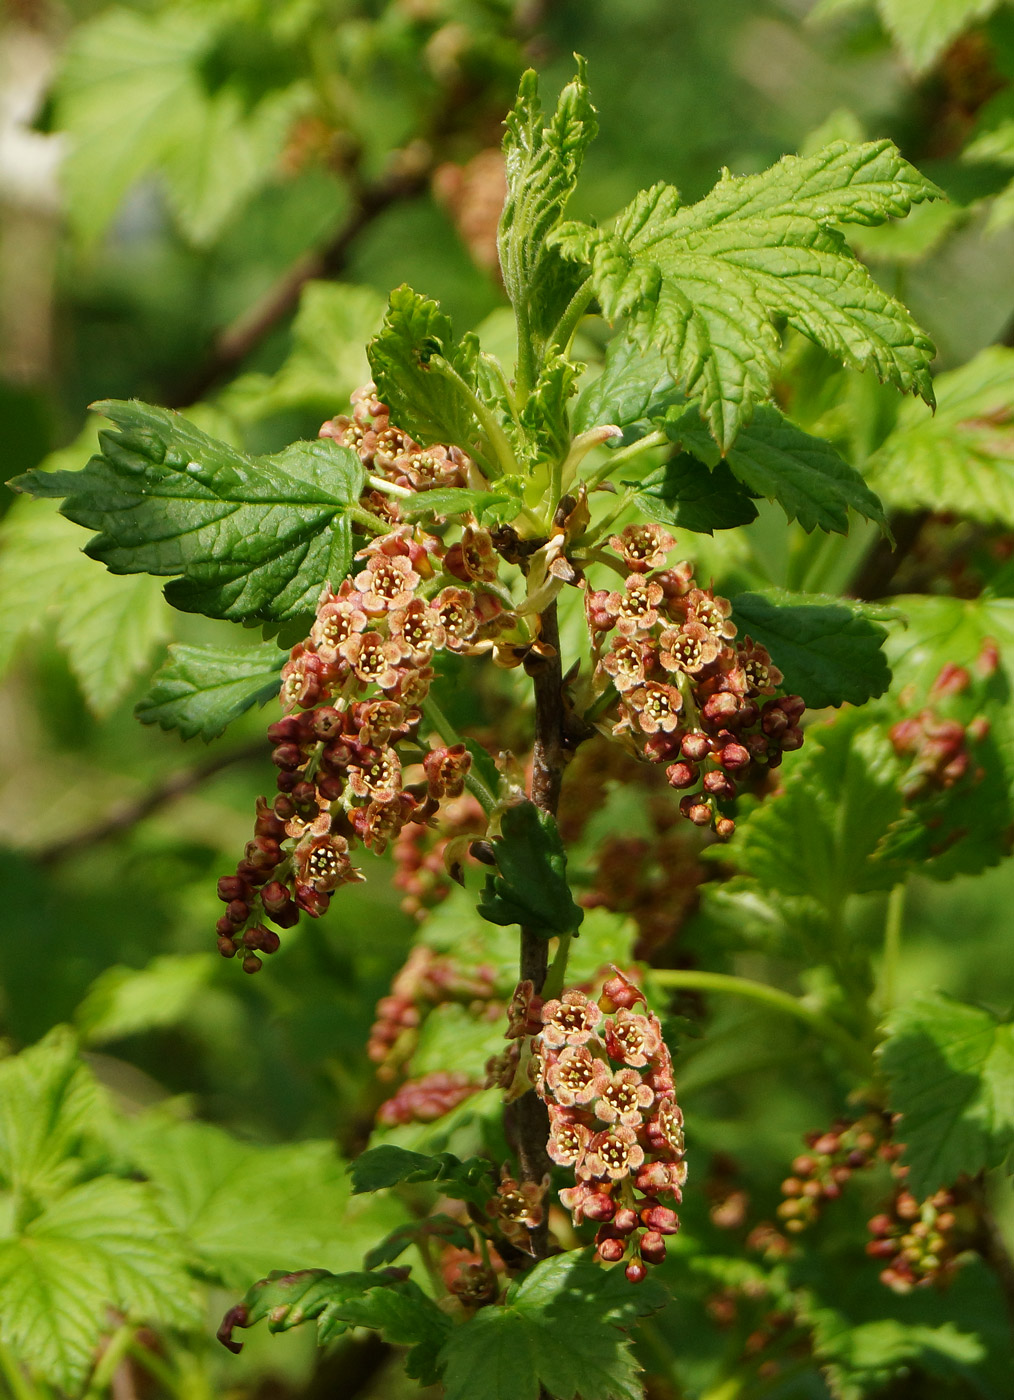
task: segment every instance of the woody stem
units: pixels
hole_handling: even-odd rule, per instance
[[[564,767],[569,756],[566,736],[562,669],[556,604],[555,600],[541,613],[541,640],[552,653],[531,657],[528,669],[533,681],[535,700],[535,731],[531,799],[541,810],[556,816]],[[528,1092],[509,1106],[508,1129],[515,1139],[522,1181],[540,1184],[552,1167],[547,1152],[549,1128],[547,1107],[534,1092]],[[521,927],[520,978],[532,982],[537,993],[542,991],[548,971],[548,940],[540,930]],[[546,1220],[530,1234],[535,1257],[544,1257],[547,1251],[548,1231]]]

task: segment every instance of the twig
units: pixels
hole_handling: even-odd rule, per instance
[[[201,399],[218,383],[236,371],[257,346],[278,324],[295,311],[303,288],[308,281],[321,278],[336,278],[346,267],[352,247],[359,235],[393,204],[416,197],[427,188],[434,164],[432,156],[424,163],[390,173],[374,183],[362,187],[348,216],[329,244],[298,259],[255,304],[219,333],[207,358],[195,373],[167,399],[168,407],[183,408]]]
[[[556,601],[541,614],[541,639],[552,651],[551,655],[532,656],[528,668],[535,688],[535,731],[531,799],[541,810],[556,815],[563,773],[575,743],[568,733]],[[516,1144],[522,1180],[539,1185],[552,1168],[547,1151],[549,1124],[547,1107],[534,1092],[528,1092],[508,1107],[508,1126]],[[520,979],[531,980],[537,993],[544,987],[548,968],[548,941],[542,932],[525,927],[521,928]],[[545,1257],[548,1244],[548,1225],[546,1221],[530,1234],[535,1257]]]
[[[866,556],[848,590],[849,596],[868,601],[875,601],[888,595],[899,566],[915,545],[923,526],[931,514],[928,510],[912,513],[894,513],[889,521],[895,540],[895,546],[886,538],[880,537]]]
[[[228,767],[263,757],[265,753],[265,740],[258,740],[239,749],[217,754],[201,763],[169,775],[140,798],[115,806],[97,822],[34,853],[34,859],[44,866],[55,865],[82,850],[128,830],[164,806],[198,787]]]

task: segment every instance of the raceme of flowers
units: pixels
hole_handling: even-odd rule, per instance
[[[550,1123],[548,1154],[554,1162],[573,1171],[576,1185],[560,1192],[560,1202],[571,1211],[575,1224],[587,1219],[600,1224],[595,1243],[600,1257],[611,1264],[627,1258],[626,1275],[634,1283],[645,1278],[647,1264],[661,1263],[666,1253],[665,1237],[677,1233],[680,1221],[672,1205],[680,1204],[686,1172],[682,1113],[676,1100],[672,1063],[657,1016],[633,1009],[645,1000],[641,991],[615,970],[597,1003],[581,991],[569,990],[541,1006],[541,1029],[531,1045],[536,1091],[548,1107]]]
[[[364,878],[351,858],[358,842],[380,855],[408,823],[429,824],[444,805],[461,797],[471,757],[463,745],[425,747],[420,732],[423,705],[433,678],[433,658],[441,651],[471,654],[492,650],[495,637],[514,620],[498,597],[482,585],[496,578],[497,559],[488,531],[465,524],[460,540],[450,545],[412,525],[398,524],[382,493],[374,493],[369,504],[393,522],[390,531],[370,541],[357,555],[359,572],[321,593],[310,635],[294,647],[282,673],[280,700],[288,715],[269,727],[279,792],[271,805],[259,799],[254,835],[234,875],[219,880],[219,896],[228,907],[217,925],[220,952],[228,958],[242,951],[244,971],[257,972],[263,954],[277,951],[280,937],[263,920],[288,929],[302,913],[319,918],[340,886]],[[366,464],[413,488],[464,482],[469,462],[456,448],[430,447],[424,452],[386,419],[386,409],[361,390],[355,408],[367,426],[352,418],[325,423],[322,433],[353,443]]]
[[[760,769],[778,766],[784,752],[799,749],[804,739],[799,723],[805,707],[799,695],[775,696],[783,678],[764,647],[747,637],[737,642],[730,601],[696,585],[689,562],[666,568],[666,560],[676,541],[656,523],[630,525],[609,541],[626,568],[622,589],[588,591],[586,613],[596,664],[595,679],[601,694],[611,682],[618,693],[617,718],[611,729],[654,763],[664,763],[669,784],[681,793],[680,812],[697,826],[711,826],[721,839],[731,836],[735,823],[718,804],[737,795],[737,783]]]

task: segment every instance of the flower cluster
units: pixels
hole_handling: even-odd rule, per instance
[[[884,1264],[880,1274],[881,1281],[895,1293],[906,1293],[917,1287],[948,1282],[960,1265],[961,1254],[969,1248],[974,1226],[974,1212],[967,1203],[967,1194],[956,1187],[939,1191],[922,1202],[902,1186],[896,1192],[887,1211],[872,1217],[868,1227],[873,1238],[866,1246],[867,1253]]]
[[[644,995],[618,972],[606,984],[597,1004],[581,991],[569,990],[541,1007],[541,1029],[532,1046],[536,1091],[548,1106],[550,1122],[549,1158],[574,1172],[576,1185],[559,1193],[561,1202],[571,1211],[576,1224],[587,1218],[600,1224],[596,1240],[599,1256],[608,1263],[629,1257],[625,1273],[633,1283],[645,1278],[645,1264],[662,1262],[666,1253],[665,1237],[679,1230],[679,1216],[661,1197],[679,1204],[686,1174],[682,1113],[676,1101],[671,1059],[655,1015],[633,1010]]]
[[[842,1190],[855,1171],[869,1167],[876,1161],[894,1162],[903,1150],[901,1146],[886,1139],[885,1132],[890,1125],[881,1114],[870,1113],[855,1121],[839,1120],[827,1131],[810,1133],[804,1139],[810,1151],[793,1159],[791,1175],[782,1182],[783,1199],[776,1212],[790,1233],[799,1233],[815,1222],[824,1203],[840,1198]]]
[[[450,1002],[465,1004],[476,1013],[498,1014],[503,1004],[494,1001],[496,993],[494,970],[486,964],[466,970],[457,959],[437,953],[425,945],[416,945],[392,982],[390,993],[379,1001],[367,1048],[368,1057],[378,1066],[378,1078],[391,1082],[411,1058],[423,1019],[433,1007]]]
[[[391,422],[389,408],[378,399],[375,385],[369,382],[351,395],[353,411],[351,415],[341,414],[325,423],[320,430],[320,437],[331,438],[355,451],[371,474],[413,491],[466,485],[472,481],[476,469],[470,458],[458,448],[438,444],[424,448]],[[388,512],[391,507],[391,499],[378,492],[370,502]]]
[[[479,1090],[483,1086],[464,1073],[453,1071],[434,1071],[415,1079],[408,1080],[399,1086],[394,1095],[383,1103],[377,1111],[377,1123],[389,1127],[412,1122],[432,1122],[442,1117]]]
[[[415,823],[407,825],[394,842],[392,849],[395,868],[391,883],[404,894],[400,904],[403,912],[421,921],[448,896],[452,888],[449,867],[452,861],[471,862],[465,838],[482,836],[486,829],[486,821],[481,804],[467,791],[461,797],[448,801],[442,809],[440,831]]]
[[[596,682],[602,692],[611,682],[619,696],[613,734],[624,737],[651,762],[664,763],[669,784],[681,793],[680,812],[697,826],[710,826],[722,839],[730,837],[735,823],[716,804],[736,796],[738,782],[759,769],[777,767],[784,752],[799,749],[804,738],[799,723],[805,707],[800,696],[775,696],[783,678],[764,647],[747,638],[737,642],[729,601],[696,584],[689,563],[664,567],[675,542],[659,525],[649,523],[629,526],[609,541],[627,568],[622,590],[594,590],[586,594],[586,613],[596,659]]]
[[[422,708],[433,678],[432,660],[439,651],[469,653],[486,650],[503,621],[501,603],[494,595],[449,573],[451,549],[411,526],[397,526],[359,551],[360,571],[335,590],[323,590],[309,637],[294,647],[282,673],[280,699],[288,714],[269,728],[279,792],[272,806],[260,799],[254,837],[234,875],[219,881],[219,894],[228,907],[218,926],[220,952],[229,958],[242,949],[244,969],[253,973],[261,966],[259,954],[276,951],[279,937],[262,923],[264,916],[283,929],[295,923],[300,911],[319,918],[340,885],[363,878],[351,861],[357,841],[380,854],[409,822],[425,824],[448,802],[461,798],[471,758],[463,745],[429,747],[413,779],[397,746],[408,741],[418,748]],[[489,543],[487,532],[465,526],[470,550]]]

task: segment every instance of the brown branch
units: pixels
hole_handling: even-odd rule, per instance
[[[253,306],[219,333],[206,360],[186,382],[167,398],[168,407],[183,408],[201,399],[222,380],[235,373],[250,354],[271,331],[296,310],[303,288],[310,279],[337,278],[346,267],[354,241],[387,209],[398,202],[416,197],[426,190],[435,161],[430,152],[424,161],[403,160],[400,166],[377,181],[362,187],[346,220],[324,248],[308,253],[299,258]]]
[[[265,752],[265,740],[259,740],[241,748],[218,754],[193,767],[172,773],[139,798],[116,805],[94,824],[33,853],[34,859],[44,866],[56,865],[82,850],[125,832],[158,810],[197,788],[226,768],[263,757]]]
[[[556,601],[541,614],[541,641],[553,650],[550,655],[531,655],[525,666],[533,681],[535,697],[535,731],[531,799],[543,811],[556,815],[564,769],[577,743],[570,730],[564,693]],[[549,1124],[547,1107],[534,1092],[528,1092],[507,1108],[506,1128],[517,1149],[522,1181],[539,1184],[552,1168],[547,1151]],[[548,941],[542,932],[523,927],[521,931],[520,980],[531,980],[537,993],[542,989],[548,971]],[[548,1225],[546,1221],[530,1234],[533,1249],[537,1258],[545,1257],[548,1245]]]
[[[911,513],[894,513],[889,521],[895,538],[895,545],[881,536],[863,560],[848,590],[850,596],[867,601],[875,601],[888,595],[894,578],[900,565],[914,547],[930,512],[922,511]]]

